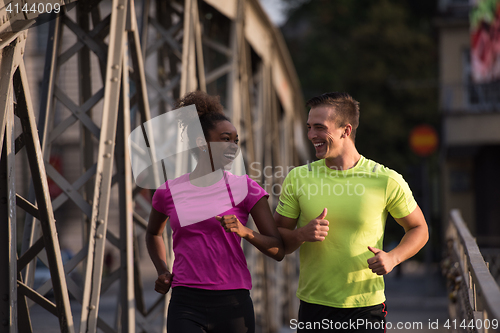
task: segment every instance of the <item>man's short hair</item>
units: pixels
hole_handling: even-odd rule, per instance
[[[325,93],[319,96],[311,98],[306,104],[306,106],[311,108],[319,106],[333,106],[335,109],[335,114],[336,126],[341,127],[345,126],[350,123],[352,127],[351,137],[353,141],[355,140],[356,130],[359,125],[359,103],[351,96],[347,93],[343,92],[333,92],[329,93]]]

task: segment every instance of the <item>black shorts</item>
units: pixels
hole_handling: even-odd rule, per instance
[[[356,308],[336,308],[300,301],[299,316],[296,322],[291,321],[291,328],[297,327],[297,333],[330,332],[352,332],[375,333],[385,333],[387,309],[385,303],[373,306]]]
[[[171,299],[169,305],[167,320],[167,331],[170,333],[255,333],[255,319],[253,305],[249,291],[244,289],[230,290],[208,290],[184,287],[174,287],[172,291]]]

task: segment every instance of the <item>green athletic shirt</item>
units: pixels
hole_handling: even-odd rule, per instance
[[[324,208],[328,209],[326,218],[329,222],[329,233],[323,242],[306,242],[300,246],[300,273],[297,297],[305,302],[333,307],[344,308],[365,307],[379,304],[385,301],[384,286],[384,279],[371,271],[368,267],[367,260],[375,255],[367,249],[368,245],[382,250],[385,224],[388,211],[395,219],[409,215],[417,206],[408,185],[398,173],[362,156],[354,168],[342,171],[328,168],[324,159],[292,169],[284,181],[277,210],[281,216],[297,219],[297,227],[302,227],[321,214]]]

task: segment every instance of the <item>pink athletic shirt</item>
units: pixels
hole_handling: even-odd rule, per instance
[[[225,231],[219,221],[215,219],[215,215],[235,215],[243,225],[247,224],[249,213],[258,200],[268,195],[258,184],[247,176],[235,176],[225,171],[225,177],[213,185],[206,187],[198,187],[190,183],[189,173],[167,182],[158,188],[153,196],[152,205],[156,210],[168,216],[173,233],[173,249],[175,256],[172,274],[173,274],[172,287],[181,286],[211,290],[252,289],[251,278],[241,246],[241,239],[237,234]]]

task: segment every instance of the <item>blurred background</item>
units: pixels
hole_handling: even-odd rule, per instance
[[[129,58],[123,60],[131,79],[123,77],[131,103],[118,108],[130,113],[129,123],[132,130],[148,119],[172,110],[175,100],[190,90],[200,89],[221,97],[223,106],[240,133],[247,172],[269,192],[271,208],[276,208],[280,185],[288,169],[316,159],[305,134],[307,113],[304,101],[325,92],[346,91],[360,102],[361,113],[356,145],[361,154],[403,174],[425,215],[431,235],[428,244],[414,257],[386,277],[389,322],[422,322],[424,327],[402,327],[401,331],[431,331],[428,322],[438,320],[438,330],[447,331],[446,320],[486,312],[493,303],[482,298],[485,294],[499,295],[500,267],[500,133],[500,0],[357,0],[161,0],[135,0],[133,17],[127,19]],[[30,29],[23,55],[46,168],[50,194],[65,268],[71,298],[70,305],[76,328],[80,327],[87,305],[95,314],[97,331],[163,332],[167,298],[158,298],[153,289],[156,273],[144,247],[144,227],[149,213],[151,192],[135,187],[129,191],[133,199],[133,237],[128,244],[134,248],[130,261],[124,261],[120,241],[123,218],[120,186],[110,187],[105,224],[107,231],[101,252],[86,252],[95,224],[95,176],[89,174],[100,161],[99,130],[108,111],[102,109],[113,98],[106,94],[106,66],[110,29],[111,1],[79,1],[67,5],[67,12],[58,19],[46,17]],[[298,302],[295,296],[298,274],[298,254],[289,255],[283,263],[275,264],[243,242],[254,285],[253,293],[259,332],[293,332],[288,322],[297,316]],[[25,282],[52,300],[48,259],[42,252],[30,272],[22,271]],[[495,287],[476,280],[475,266],[460,230],[469,230],[477,245]],[[20,256],[41,236],[27,227],[32,216],[17,208],[17,245]],[[29,302],[33,332],[59,332],[58,316],[49,318],[41,305]],[[28,199],[31,175],[26,152],[17,157],[16,191]],[[120,295],[121,274],[133,260],[133,279],[128,290],[137,301],[127,316]],[[395,247],[405,232],[389,215],[384,242],[386,251]],[[100,303],[85,303],[85,280],[92,284],[103,278]],[[449,233],[452,209],[460,209],[465,228],[457,227]],[[87,260],[97,260],[102,274],[93,278],[88,271]],[[479,290],[474,307],[465,304],[470,288]],[[127,328],[122,318],[133,315],[135,322]],[[117,175],[119,157],[111,173]],[[178,144],[168,140],[163,144]]]

